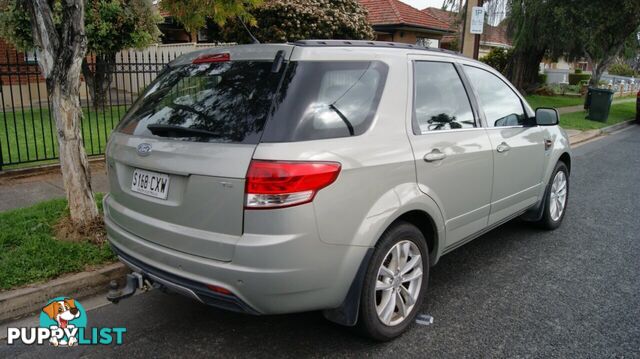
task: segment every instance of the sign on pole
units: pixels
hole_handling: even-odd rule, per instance
[[[472,15],[470,29],[470,33],[475,34],[482,34],[483,32],[484,18],[484,8],[482,7],[476,6],[472,8]]]

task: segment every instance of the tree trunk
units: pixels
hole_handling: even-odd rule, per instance
[[[80,127],[82,116],[78,94],[79,80],[71,80],[70,83],[74,82],[77,84],[66,88],[58,81],[47,81],[50,102],[53,110],[53,117],[56,123],[61,170],[72,222],[77,225],[81,226],[85,223],[90,223],[98,217],[98,212],[91,186],[89,162],[84,147]]]
[[[589,86],[592,87],[598,87],[602,75],[604,71],[604,67],[602,66],[603,65],[598,63],[592,62],[591,67],[592,65],[592,75],[589,81]]]
[[[82,116],[79,99],[81,65],[86,52],[87,42],[84,27],[84,0],[62,0],[59,5],[61,6],[60,21],[64,26],[56,28],[53,16],[53,2],[46,0],[32,0],[23,2],[29,12],[34,42],[37,48],[40,67],[45,78],[58,138],[61,169],[71,220],[79,228],[98,219],[98,211],[91,188],[88,159],[84,149],[80,127]]]
[[[110,54],[101,54],[95,56],[95,63],[92,69],[85,59],[82,64],[82,73],[89,91],[93,106],[96,109],[100,108],[106,105],[109,99],[108,96],[112,79],[113,70],[115,66],[116,53],[112,53]]]
[[[505,71],[506,77],[511,81],[514,86],[524,93],[530,91],[538,82],[539,65],[544,56],[544,51],[515,51],[507,64]]]

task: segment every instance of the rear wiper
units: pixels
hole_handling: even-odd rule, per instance
[[[333,110],[334,110],[336,114],[340,117],[347,127],[349,132],[350,136],[354,136],[354,129],[352,125],[348,119],[346,117],[334,104],[330,104],[329,107]]]
[[[151,132],[154,135],[166,137],[219,137],[222,135],[219,133],[201,129],[197,129],[179,126],[175,125],[157,124],[150,124],[146,126]]]

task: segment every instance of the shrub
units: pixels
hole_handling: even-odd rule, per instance
[[[538,74],[538,83],[542,85],[543,85],[547,83],[547,74],[543,74]]]
[[[264,1],[263,5],[250,10],[256,21],[251,30],[258,40],[262,42],[290,42],[305,39],[350,39],[357,40],[364,39],[368,40],[375,38],[373,30],[367,21],[367,10],[356,0],[272,0]],[[234,20],[229,20],[223,28],[213,23],[208,24],[208,32],[210,37],[217,40],[227,42],[249,43],[251,42],[241,24]]]
[[[582,69],[576,68],[574,71],[575,74],[581,74],[583,72]]]
[[[575,73],[573,74],[569,74],[568,76],[568,80],[570,85],[577,85],[582,81],[587,81],[591,78],[591,74],[579,73]]]
[[[487,55],[480,59],[481,61],[497,70],[502,73],[504,73],[504,71],[510,58],[512,57],[513,52],[512,50],[508,50],[501,48],[495,48],[491,49]]]
[[[543,86],[537,88],[533,91],[536,95],[547,96],[555,96],[556,94],[552,87],[551,87],[547,85],[543,85]]]
[[[636,75],[634,70],[628,64],[624,63],[615,63],[617,64],[612,64],[608,69],[609,74],[621,76],[633,77],[632,76]]]
[[[579,93],[581,89],[581,85],[579,84],[577,85],[569,85],[567,88],[568,91],[567,92],[575,93]]]

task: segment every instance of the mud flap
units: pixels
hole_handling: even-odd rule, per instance
[[[550,182],[546,187],[542,200],[535,206],[526,211],[521,217],[522,220],[530,222],[536,222],[541,220],[544,214],[544,211],[551,186]]]
[[[355,326],[357,322],[359,310],[359,307],[364,280],[371,256],[372,256],[374,248],[369,248],[366,253],[359,267],[355,277],[343,302],[338,308],[323,311],[323,314],[326,319],[335,323],[346,326]]]

